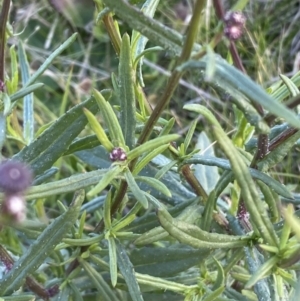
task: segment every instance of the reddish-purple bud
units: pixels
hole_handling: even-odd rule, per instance
[[[11,160],[7,160],[0,164],[0,189],[6,194],[12,194],[22,192],[26,190],[30,186],[32,182],[32,173],[28,166],[20,162]]]
[[[230,40],[237,40],[241,37],[243,33],[243,28],[242,30],[239,26],[233,25],[224,28],[224,33],[226,37]]]
[[[121,147],[117,147],[113,149],[110,154],[110,159],[115,162],[116,161],[125,161],[127,158],[126,152]]]
[[[26,216],[26,206],[24,197],[22,195],[14,194],[12,195],[5,195],[5,197],[2,203],[2,214],[6,215],[10,218],[14,220],[14,222],[20,223],[21,222],[25,220]]]
[[[226,25],[233,25],[244,26],[246,22],[246,18],[244,14],[242,12],[238,11],[228,11],[224,17],[224,21]]]
[[[242,35],[243,34],[246,21],[246,18],[242,12],[236,11],[234,12],[231,11],[227,12],[224,18],[225,27],[224,30],[224,34],[231,40],[235,40],[239,39]]]

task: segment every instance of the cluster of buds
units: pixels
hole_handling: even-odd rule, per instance
[[[110,156],[111,161],[115,162],[116,161],[124,161],[128,158],[127,157],[126,153],[124,149],[120,147],[115,147],[111,152],[109,156]]]
[[[225,36],[230,40],[235,40],[239,39],[242,35],[245,27],[246,19],[245,15],[242,12],[238,11],[231,11],[227,12],[224,18],[224,22],[225,26],[224,31]]]
[[[7,160],[0,164],[0,190],[4,193],[4,197],[3,201],[1,205],[1,212],[6,216],[16,222],[20,222],[24,220],[26,216],[26,208],[24,194],[25,190],[31,185],[32,181],[32,173],[30,169],[24,164],[20,162],[11,160]]]

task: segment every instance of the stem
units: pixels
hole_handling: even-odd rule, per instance
[[[26,286],[33,292],[40,297],[45,300],[49,300],[49,295],[48,291],[41,286],[33,277],[27,275],[26,280]],[[0,260],[9,272],[13,267],[14,263],[13,259],[10,255],[2,245],[0,245]]]
[[[141,134],[138,140],[138,144],[144,143],[149,137],[158,119],[162,115],[163,111],[168,104],[173,94],[179,83],[179,81],[183,73],[176,70],[176,67],[179,66],[187,60],[189,59],[196,39],[198,35],[199,29],[199,25],[201,17],[201,13],[205,5],[206,1],[204,0],[197,0],[194,8],[194,12],[188,29],[187,35],[182,51],[181,55],[177,62],[176,66],[172,73],[165,91],[160,100],[154,109],[147,122],[145,126],[144,130]]]
[[[122,40],[119,33],[116,28],[116,26],[112,17],[112,16],[111,12],[103,17],[103,22],[109,35],[111,41],[114,49],[115,49],[117,55],[119,56],[120,54],[121,44]]]
[[[5,52],[6,34],[6,25],[7,23],[10,6],[10,0],[3,0],[2,8],[0,16],[0,83],[4,83],[5,65]]]
[[[190,165],[184,165],[181,169],[181,171],[183,175],[192,188],[193,188],[197,195],[202,197],[204,205],[207,202],[208,196],[206,192],[193,173],[190,168]]]

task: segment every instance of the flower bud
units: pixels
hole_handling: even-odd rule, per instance
[[[236,40],[240,38],[242,36],[244,29],[246,21],[246,18],[242,12],[236,11],[234,12],[231,11],[227,12],[224,18],[225,27],[224,30],[224,34],[231,40]]]
[[[119,147],[117,147],[113,149],[110,154],[110,159],[113,161],[125,161],[127,158],[126,152],[124,151],[125,150]]]
[[[26,216],[26,208],[24,196],[16,194],[12,194],[14,195],[5,195],[4,201],[2,203],[2,214],[7,216],[13,220],[15,222],[19,223],[25,220]]]
[[[17,161],[9,160],[1,163],[0,166],[0,189],[5,193],[11,194],[25,191],[32,183],[32,173],[30,169],[24,164]]]

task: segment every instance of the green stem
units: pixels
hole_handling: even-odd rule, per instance
[[[10,5],[11,0],[3,0],[2,8],[0,16],[0,84],[3,83],[4,83],[5,77],[4,79],[5,69],[5,53],[6,33],[6,26],[8,18]]]
[[[178,85],[183,72],[177,71],[176,67],[179,66],[190,58],[191,53],[199,31],[199,25],[201,17],[201,13],[205,5],[206,1],[204,0],[197,0],[194,8],[194,12],[188,29],[187,36],[185,42],[183,46],[182,52],[180,57],[175,68],[172,73],[167,86],[164,93],[149,118],[145,126],[144,130],[141,134],[138,140],[138,144],[144,143],[149,137],[158,119],[169,102],[174,93],[174,92]]]

